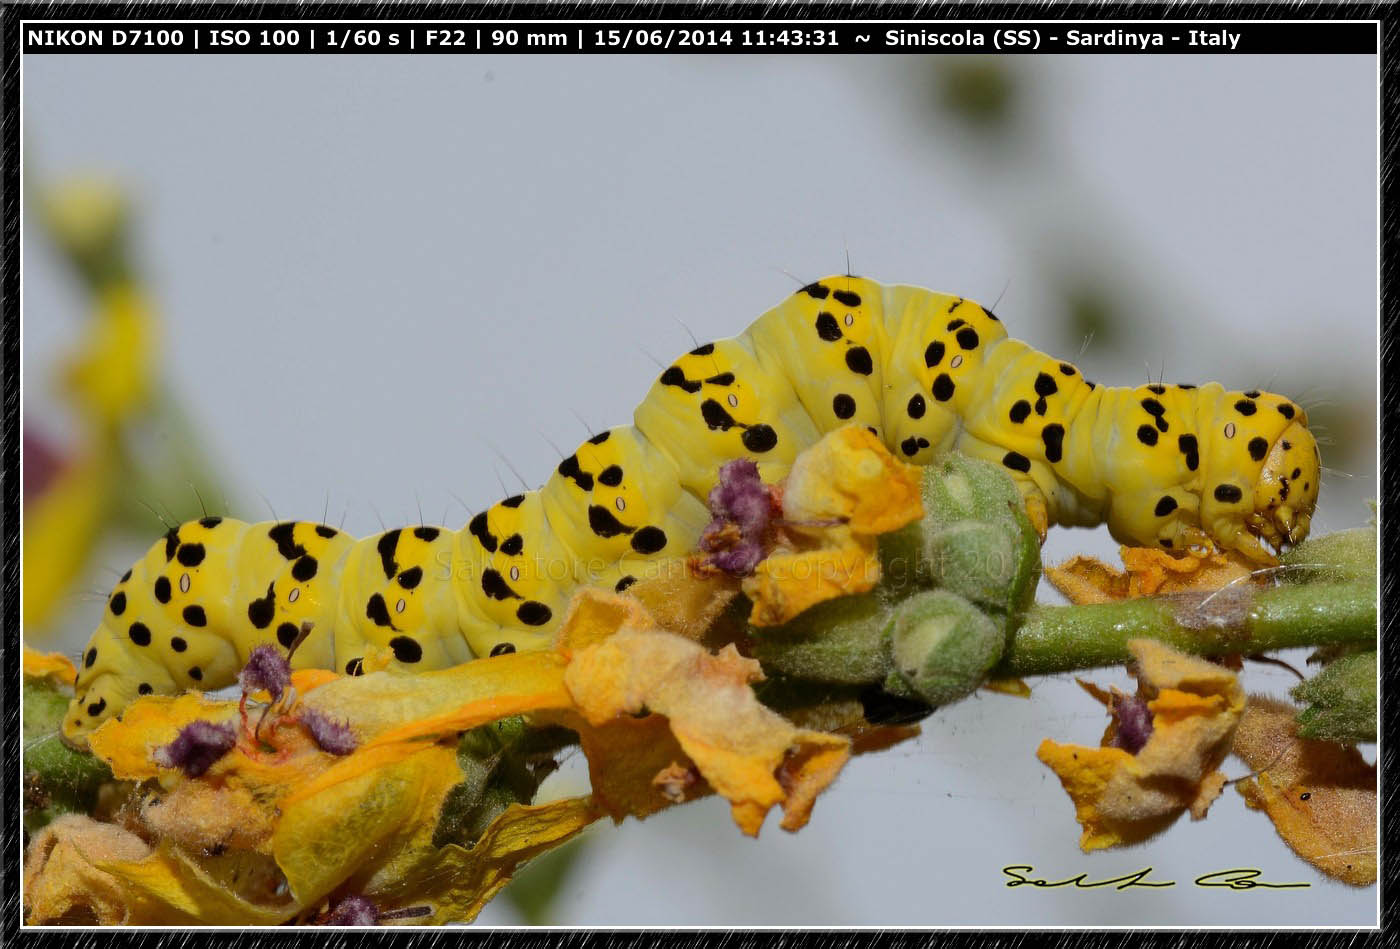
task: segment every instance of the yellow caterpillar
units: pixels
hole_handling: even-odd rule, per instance
[[[1095,386],[1075,368],[1009,337],[996,315],[969,299],[840,275],[809,284],[760,317],[743,335],[694,348],[663,371],[628,425],[597,434],[564,459],[541,489],[502,500],[458,530],[410,526],[360,540],[312,522],[248,523],[213,516],[174,528],[122,577],[84,654],[64,734],[76,741],[140,695],[229,685],[256,644],[291,644],[306,620],[315,624],[293,664],[357,674],[369,647],[392,650],[397,665],[432,669],[504,652],[545,648],[575,586],[601,583],[621,591],[659,561],[687,556],[710,517],[704,500],[723,462],[749,456],[767,482],[782,478],[796,455],[830,429],[853,423],[868,426],[899,456],[922,465],[951,448],[1004,465],[1018,485],[1035,526],[1106,524],[1119,542],[1177,550],[1214,544],[1267,564],[1274,548],[1306,536],[1319,490],[1320,459],[1303,410],[1283,396],[1204,385]]]

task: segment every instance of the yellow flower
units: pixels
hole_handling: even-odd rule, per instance
[[[1036,755],[1056,773],[1076,806],[1076,817],[1083,828],[1080,844],[1085,851],[1138,842],[1164,829],[1188,809],[1199,820],[1224,786],[1224,777],[1216,770],[1229,751],[1231,740],[1244,708],[1244,694],[1233,674],[1223,667],[1175,651],[1152,640],[1132,640],[1127,645],[1136,659],[1139,694],[1136,699],[1087,687],[1116,714],[1100,748],[1043,741]]]

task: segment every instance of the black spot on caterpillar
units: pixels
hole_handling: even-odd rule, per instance
[[[870,429],[899,457],[926,464],[948,447],[998,464],[1013,478],[1038,526],[1103,522],[1120,542],[1180,551],[1206,540],[1269,563],[1268,549],[1306,536],[1320,481],[1315,442],[1296,402],[1266,392],[1227,392],[1221,385],[1097,387],[1070,365],[1012,339],[995,315],[961,297],[838,275],[808,285],[765,313],[741,336],[698,346],[665,367],[635,412],[633,424],[594,434],[561,463],[540,490],[509,497],[476,514],[460,532],[421,524],[359,539],[313,521],[249,524],[211,517],[170,530],[118,583],[84,656],[65,733],[76,740],[143,694],[179,692],[197,678],[203,689],[229,685],[255,645],[288,646],[308,621],[314,631],[297,649],[293,664],[360,674],[389,662],[437,669],[472,657],[546,648],[575,588],[587,582],[623,591],[656,568],[652,561],[688,555],[709,519],[705,499],[723,462],[747,456],[770,483],[783,477],[796,455],[830,430],[849,423]]]

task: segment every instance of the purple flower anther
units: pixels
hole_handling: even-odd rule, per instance
[[[699,547],[711,555],[708,562],[718,569],[736,576],[749,575],[765,555],[763,540],[771,519],[772,501],[768,487],[761,481],[756,463],[749,459],[738,459],[725,464],[720,468],[718,481],[707,496],[712,519],[702,533]]]
[[[335,755],[347,755],[354,751],[358,743],[348,724],[337,722],[313,708],[303,708],[299,715],[300,722],[306,727],[317,744],[322,750]]]
[[[372,901],[361,895],[351,895],[340,900],[324,919],[323,925],[340,926],[372,926],[378,924],[379,914],[376,906]]]
[[[157,764],[167,767],[179,767],[188,777],[198,777],[207,771],[213,764],[234,747],[236,740],[236,729],[233,723],[216,724],[201,720],[196,720],[184,726],[172,742],[155,750],[153,757]]]
[[[239,685],[245,693],[266,690],[274,701],[280,700],[285,689],[290,683],[291,670],[289,661],[277,648],[269,644],[262,644],[253,649],[245,666],[238,676]]]
[[[1153,733],[1153,725],[1152,716],[1146,702],[1136,697],[1123,697],[1115,704],[1118,717],[1118,731],[1111,744],[1135,755],[1143,748]]]

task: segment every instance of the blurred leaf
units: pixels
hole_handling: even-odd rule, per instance
[[[1116,295],[1109,291],[1100,279],[1087,277],[1062,283],[1060,288],[1066,320],[1065,331],[1067,342],[1091,340],[1094,345],[1109,348],[1117,348],[1122,328],[1130,322],[1118,304]]]
[[[550,925],[553,919],[552,909],[562,887],[568,880],[587,846],[583,837],[577,837],[561,847],[545,853],[529,864],[505,890],[503,895],[515,908],[527,925]]]
[[[997,59],[953,56],[935,59],[934,85],[937,105],[961,121],[980,130],[992,130],[1008,124],[1019,89],[1017,79],[1003,62]]]

